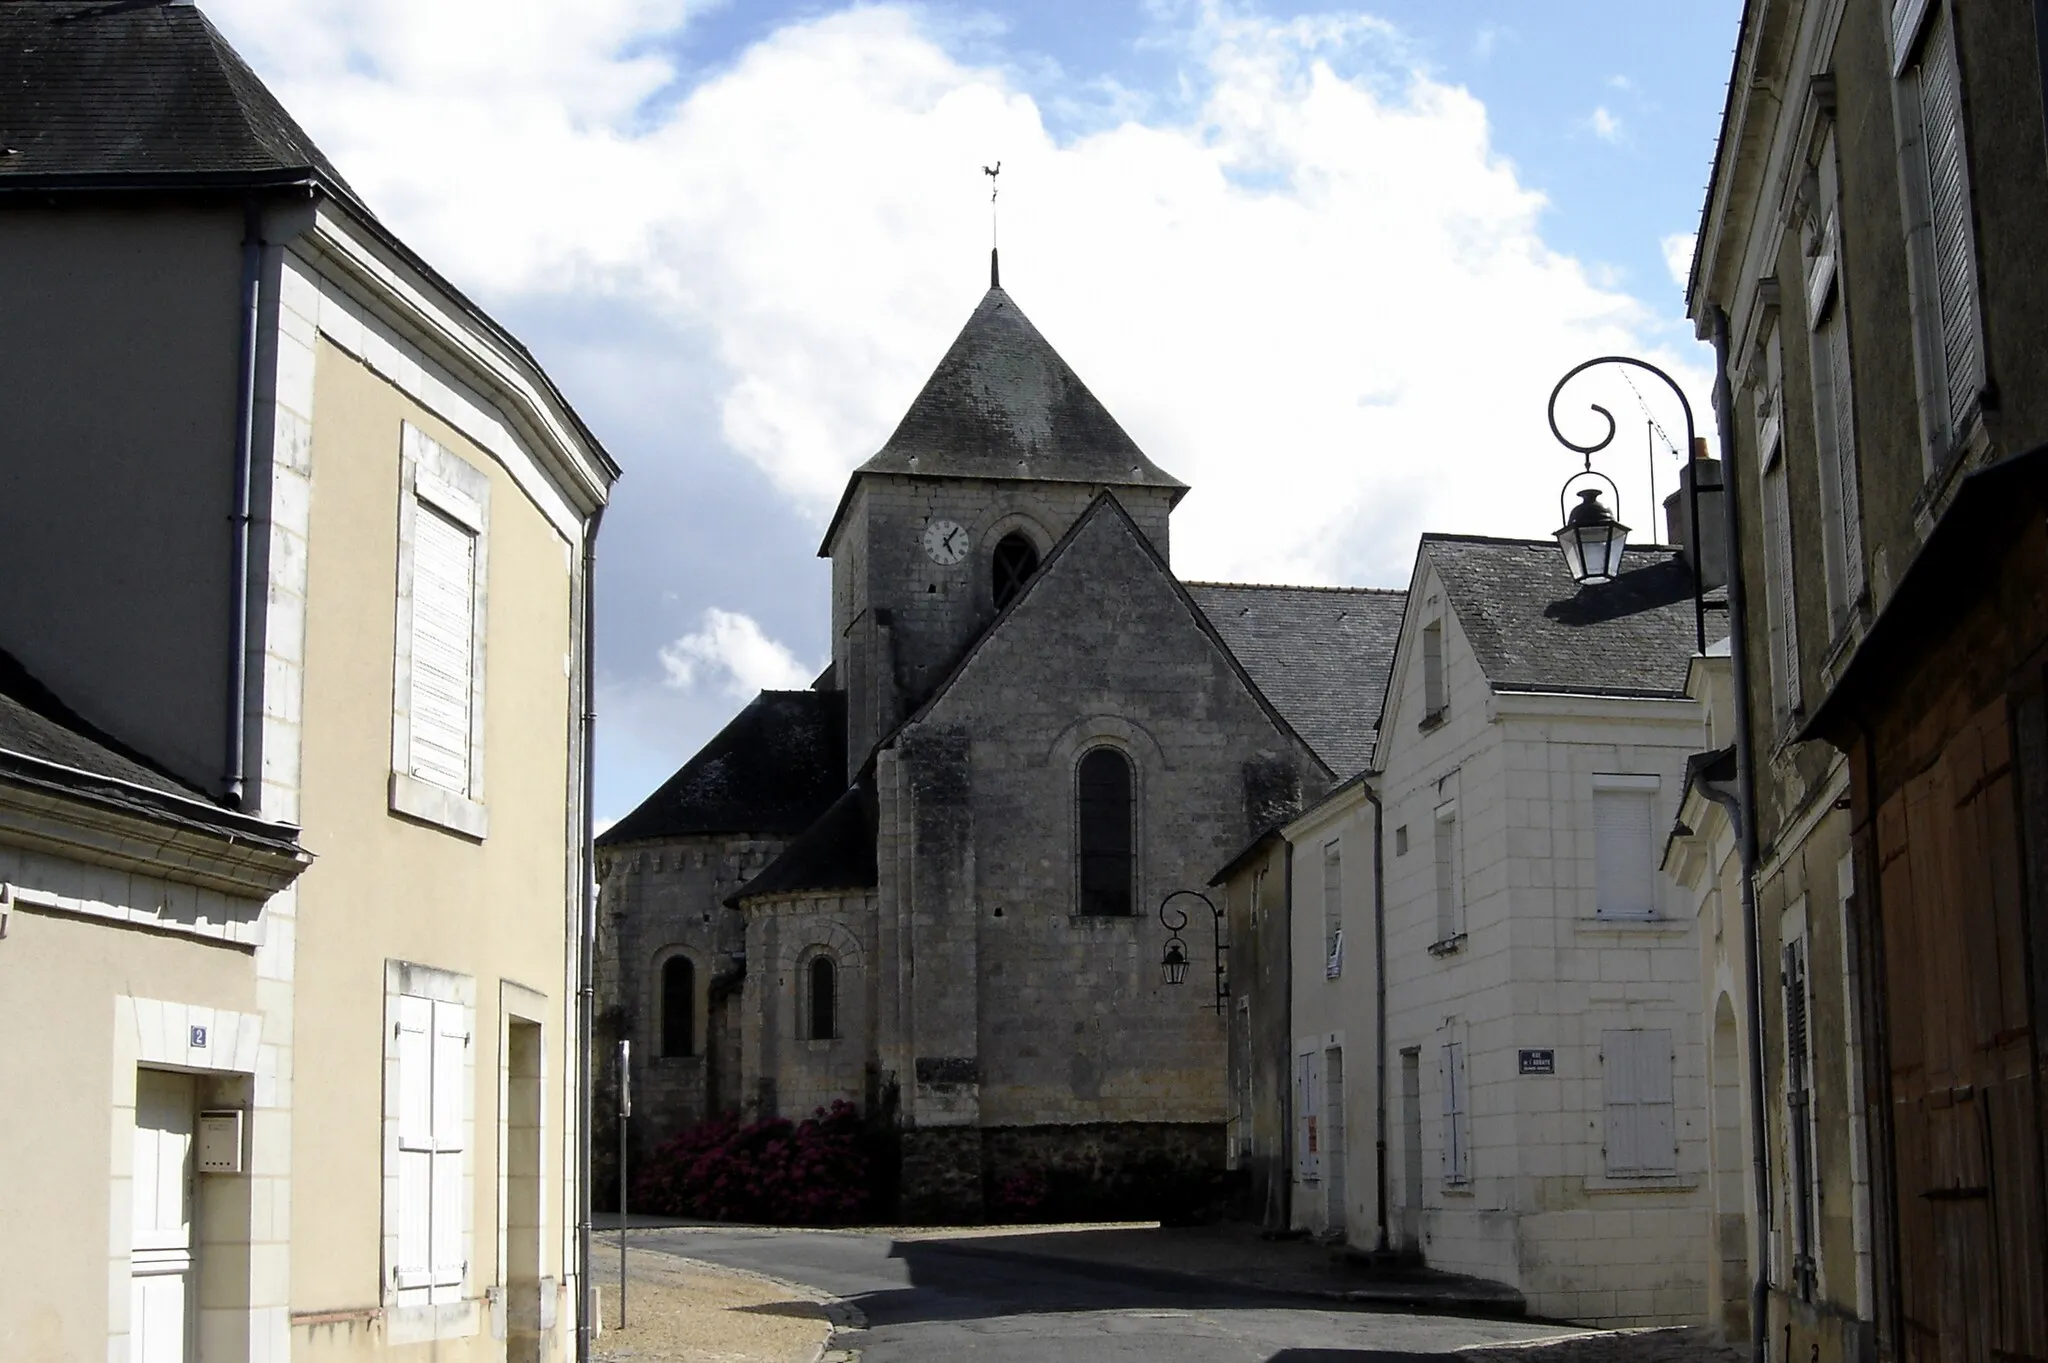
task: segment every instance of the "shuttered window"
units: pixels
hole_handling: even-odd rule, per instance
[[[464,1005],[402,994],[396,1001],[397,1174],[395,1260],[389,1268],[398,1306],[459,1301],[466,1276],[464,1157],[467,1088],[466,1075],[470,1030]]]
[[[1462,930],[1461,897],[1458,870],[1457,813],[1455,804],[1446,804],[1436,809],[1433,835],[1437,937],[1438,942],[1449,942]]]
[[[1600,917],[1643,918],[1654,915],[1653,824],[1652,791],[1633,789],[1595,789],[1593,798],[1596,865],[1596,912]]]
[[[1422,633],[1422,655],[1425,713],[1425,721],[1432,720],[1441,715],[1447,706],[1444,664],[1443,629],[1441,621],[1434,621],[1424,626]]]
[[[1295,1159],[1297,1181],[1319,1180],[1321,1169],[1321,1078],[1314,1053],[1296,1055],[1294,1076],[1296,1123]]]
[[[1800,709],[1801,699],[1792,527],[1783,444],[1781,394],[1775,387],[1760,403],[1759,442],[1763,523],[1766,557],[1766,589],[1769,650],[1778,714],[1782,717]],[[1774,331],[1771,344],[1777,346]]]
[[[1623,1177],[1668,1174],[1676,1171],[1676,1136],[1673,1070],[1672,1032],[1665,1029],[1604,1030],[1601,1055],[1604,1077],[1606,1126],[1605,1167],[1609,1176]]]
[[[412,603],[411,769],[414,776],[458,792],[469,791],[472,771],[471,752],[475,676],[476,534],[433,506],[421,500],[414,521]]]
[[[1443,1178],[1446,1183],[1461,1184],[1471,1181],[1471,1167],[1469,1112],[1469,1091],[1465,1045],[1461,1042],[1447,1042],[1441,1048],[1441,1079],[1443,1099],[1443,1135],[1442,1156]]]
[[[1811,361],[1819,483],[1823,502],[1822,530],[1830,616],[1838,624],[1862,594],[1864,585],[1859,493],[1846,300],[1839,265],[1839,211],[1831,206],[1809,257],[1809,314],[1812,325]],[[1823,150],[1825,182],[1832,190],[1833,138],[1829,136]]]
[[[1792,1223],[1793,1280],[1803,1299],[1811,1300],[1817,1283],[1816,1184],[1812,1121],[1811,1063],[1808,976],[1804,937],[1785,947],[1782,976],[1786,1024],[1785,1102]]]
[[[1343,920],[1342,907],[1343,897],[1341,842],[1332,840],[1323,848],[1323,902],[1324,948],[1327,978],[1338,978],[1341,974],[1342,966],[1341,951]]]
[[[1969,187],[1965,154],[1960,71],[1950,18],[1944,13],[1931,24],[1918,66],[1917,83],[1938,311],[1939,336],[1949,432],[1958,430],[1983,384]]]

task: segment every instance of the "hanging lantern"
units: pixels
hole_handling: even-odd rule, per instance
[[[1578,491],[1580,501],[1563,518],[1565,523],[1554,533],[1575,584],[1596,585],[1609,582],[1619,574],[1629,529],[1601,502],[1599,488],[1586,488]],[[1589,476],[1607,482],[1611,490],[1615,488],[1611,480],[1589,470],[1569,478],[1560,494],[1560,509],[1562,513],[1565,493],[1574,481]],[[1614,490],[1617,506],[1619,502],[1618,488]]]
[[[1169,985],[1179,985],[1185,982],[1188,966],[1188,961],[1184,942],[1177,935],[1167,938],[1162,966],[1165,983]]]

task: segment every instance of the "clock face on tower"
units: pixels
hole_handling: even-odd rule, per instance
[[[966,557],[969,547],[969,537],[967,531],[957,523],[946,519],[933,519],[926,525],[922,539],[923,550],[931,560],[943,566],[955,565]]]

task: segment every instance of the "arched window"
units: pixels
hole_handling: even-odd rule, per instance
[[[837,970],[835,962],[828,956],[820,955],[812,958],[808,968],[809,1003],[807,1038],[813,1040],[829,1040],[837,1037]]]
[[[1128,915],[1133,911],[1133,814],[1132,775],[1129,761],[1119,749],[1100,746],[1084,755],[1078,770],[1078,836],[1080,868],[1080,911],[1085,914]]]
[[[686,956],[671,956],[662,964],[660,995],[660,1054],[664,1057],[686,1057],[694,1054],[694,965]]]
[[[1037,569],[1039,562],[1038,551],[1030,539],[1020,532],[1012,532],[1001,539],[995,547],[991,562],[993,599],[995,606],[1000,610],[1020,592]]]

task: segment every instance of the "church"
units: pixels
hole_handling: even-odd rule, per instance
[[[1378,709],[1376,685],[1401,622],[1402,592],[1183,582],[1170,567],[1171,516],[1188,488],[1149,459],[999,285],[991,260],[991,285],[884,446],[851,473],[818,553],[831,561],[832,662],[808,691],[764,692],[600,841],[599,1048],[631,1039],[634,1147],[643,1151],[710,1114],[800,1117],[844,1099],[895,1134],[901,1216],[958,1219],[1002,1212],[1000,1191],[1021,1177],[1112,1188],[1132,1170],[1221,1171],[1228,1108],[1226,972],[1201,903],[1176,942],[1191,967],[1171,982],[1161,900],[1200,887],[1230,854],[1368,765]]]

